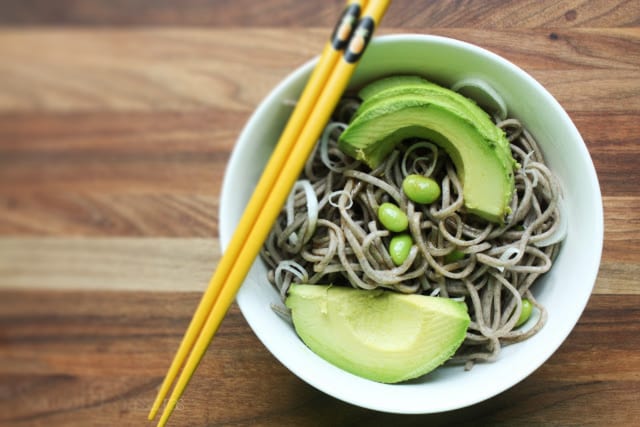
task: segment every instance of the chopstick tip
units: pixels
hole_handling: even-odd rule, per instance
[[[157,414],[160,407],[160,403],[161,399],[160,397],[157,397],[152,406],[150,411],[148,415],[148,420],[151,421],[155,418]]]

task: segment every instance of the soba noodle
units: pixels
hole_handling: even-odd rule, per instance
[[[507,133],[513,156],[520,166],[515,172],[515,192],[510,205],[511,212],[503,225],[490,223],[464,213],[461,182],[452,163],[444,151],[430,141],[404,141],[374,171],[338,150],[337,140],[357,105],[347,98],[341,104],[336,115],[326,129],[265,244],[261,255],[270,268],[269,279],[284,299],[291,283],[347,285],[363,289],[385,288],[404,293],[416,293],[465,300],[471,319],[466,338],[453,360],[465,363],[468,369],[477,361],[490,361],[496,358],[502,346],[524,340],[536,333],[544,325],[547,315],[545,308],[538,302],[530,289],[538,277],[548,271],[557,252],[562,235],[559,204],[560,190],[535,141],[517,120],[509,119],[495,123]],[[379,204],[389,201],[395,203],[408,214],[410,232],[414,243],[406,260],[399,267],[393,263],[387,249],[392,234],[377,224],[376,213]],[[430,176],[440,183],[441,198],[430,205],[415,204],[402,193],[403,177],[413,173]],[[536,313],[525,327],[515,328],[521,312],[523,297],[534,305]],[[450,256],[455,250],[458,256],[453,261]]]

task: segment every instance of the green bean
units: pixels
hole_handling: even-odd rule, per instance
[[[431,178],[416,174],[412,174],[405,177],[402,184],[402,187],[405,194],[409,199],[417,203],[426,204],[432,203],[439,198],[441,194],[441,190],[438,183]]]
[[[527,299],[522,299],[522,310],[519,318],[514,327],[518,327],[522,325],[530,318],[532,313],[533,307],[532,303]]]
[[[378,218],[384,227],[390,231],[395,232],[401,232],[407,229],[408,225],[408,219],[406,214],[396,205],[388,202],[385,202],[380,205],[377,212]]]
[[[399,266],[406,260],[408,256],[413,243],[412,237],[408,233],[403,233],[394,236],[391,240],[389,244],[389,253],[391,258],[395,265]]]

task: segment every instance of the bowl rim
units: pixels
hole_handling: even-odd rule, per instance
[[[598,262],[594,265],[583,267],[589,270],[588,276],[593,278],[593,282],[582,298],[574,302],[578,314],[572,323],[563,324],[564,330],[560,331],[558,343],[551,345],[549,350],[539,355],[534,365],[518,371],[517,375],[510,373],[508,382],[497,379],[495,384],[472,397],[461,398],[456,401],[426,408],[411,403],[401,404],[387,402],[384,398],[374,400],[355,396],[347,388],[329,384],[314,373],[306,371],[284,351],[274,346],[268,330],[261,326],[259,316],[251,312],[245,304],[242,288],[237,300],[240,310],[254,333],[275,358],[300,379],[319,390],[340,400],[365,408],[392,413],[417,414],[435,413],[463,408],[491,398],[516,385],[535,371],[553,355],[566,339],[579,320],[593,291],[601,261],[604,231],[604,219],[600,188],[593,162],[582,137],[569,116],[552,94],[527,72],[503,57],[484,48],[471,43],[444,36],[405,33],[375,36],[371,44],[402,43],[407,41],[443,44],[459,49],[475,51],[508,68],[520,78],[524,79],[546,98],[562,117],[568,129],[581,144],[577,148],[582,151],[583,158],[589,162],[589,186],[597,197],[594,197],[595,208],[593,222],[595,239],[592,258]],[[315,57],[295,69],[279,82],[260,103],[241,131],[224,174],[219,208],[220,234],[220,244],[224,252],[233,231],[233,218],[228,218],[225,208],[234,196],[234,189],[228,177],[230,171],[238,168],[242,160],[242,153],[251,142],[248,137],[259,120],[287,87],[310,72],[319,57]],[[359,381],[364,380],[353,376],[351,380]],[[402,385],[384,385],[392,387],[402,387]]]

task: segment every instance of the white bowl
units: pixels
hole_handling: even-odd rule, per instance
[[[496,362],[478,364],[469,372],[458,366],[443,366],[421,380],[392,385],[377,383],[353,375],[333,366],[310,351],[297,336],[291,325],[272,311],[270,303],[281,303],[278,294],[267,281],[265,265],[258,258],[237,296],[239,307],[253,331],[274,356],[297,376],[319,390],[354,405],[392,413],[433,413],[461,408],[490,398],[517,384],[544,363],[560,346],[577,322],[586,305],[595,283],[600,261],[603,237],[603,215],[600,190],[594,166],[581,136],[566,113],[552,95],[524,71],[506,60],[482,48],[449,38],[420,35],[393,35],[374,38],[362,59],[350,84],[357,85],[380,76],[394,74],[420,74],[443,85],[449,85],[466,78],[477,78],[489,84],[503,97],[511,116],[519,118],[539,142],[549,165],[562,182],[569,221],[567,237],[551,271],[535,285],[536,298],[548,308],[548,322],[541,331],[526,341],[503,348]],[[295,99],[300,92],[314,64],[315,59],[298,68],[273,90],[254,113],[241,134],[228,166],[223,184],[220,211],[220,236],[223,249],[227,245],[271,151],[291,110],[282,100]]]

